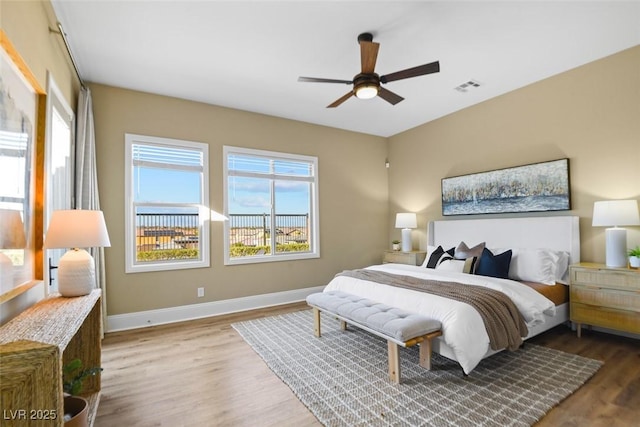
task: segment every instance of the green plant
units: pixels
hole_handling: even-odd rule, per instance
[[[63,392],[76,396],[81,393],[84,379],[91,376],[95,376],[103,370],[101,367],[94,367],[82,370],[82,363],[80,359],[74,359],[63,367]]]
[[[629,250],[628,255],[631,256],[640,257],[640,246],[636,246],[635,248]]]

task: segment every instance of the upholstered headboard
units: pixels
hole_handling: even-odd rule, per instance
[[[570,252],[570,264],[580,263],[580,249],[579,216],[553,216],[549,217],[494,218],[484,219],[443,220],[430,222],[428,229],[428,244],[446,247],[456,247],[462,240],[471,247],[484,241],[489,248],[544,248]]]

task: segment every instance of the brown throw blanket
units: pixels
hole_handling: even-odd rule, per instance
[[[422,279],[410,276],[399,275],[373,270],[360,269],[344,271],[335,276],[345,276],[428,293],[469,304],[476,309],[482,318],[490,340],[490,345],[493,350],[507,349],[512,351],[517,350],[522,343],[522,338],[528,334],[528,330],[522,315],[510,298],[501,292],[483,287],[451,282]]]

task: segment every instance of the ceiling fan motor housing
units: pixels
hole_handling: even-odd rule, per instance
[[[363,33],[359,35],[357,39],[358,43],[359,43],[363,41],[368,42],[372,42],[373,40],[373,35],[370,33]]]
[[[374,73],[360,73],[354,77],[353,82],[353,91],[356,96],[364,99],[373,97],[377,95],[380,87],[380,79],[378,74]],[[370,94],[372,89],[375,89],[375,93],[373,95],[363,96],[361,91],[368,89]]]

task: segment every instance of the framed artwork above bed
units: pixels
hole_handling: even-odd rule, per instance
[[[478,214],[553,211],[570,210],[569,158],[526,165],[442,179],[442,211],[444,216]]]

